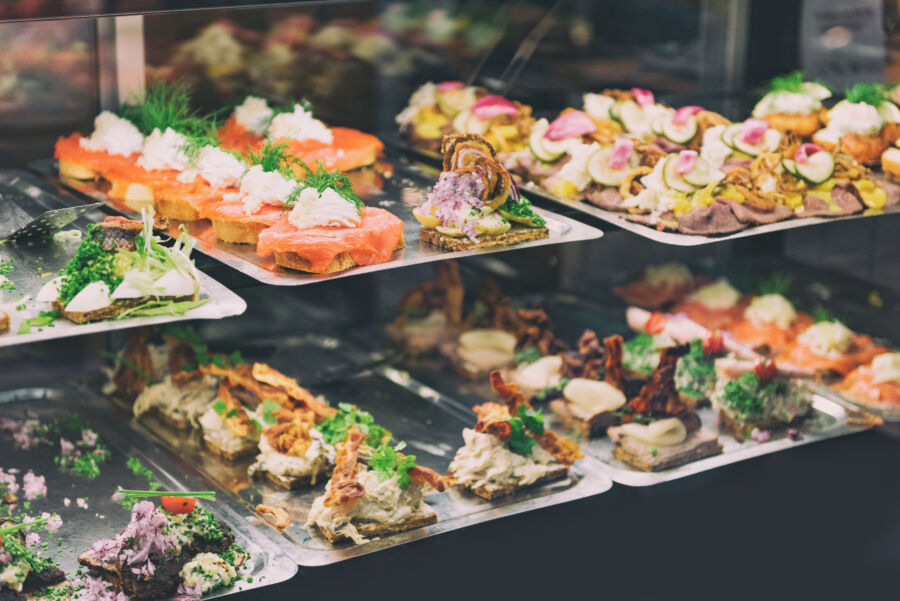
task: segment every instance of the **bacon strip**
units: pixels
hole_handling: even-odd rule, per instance
[[[511,433],[511,427],[508,421],[510,414],[506,406],[496,403],[487,402],[472,408],[478,416],[478,420],[474,428],[475,432],[481,432],[491,434],[503,440],[508,440]]]
[[[300,386],[295,378],[291,378],[263,363],[253,363],[252,374],[255,379],[263,383],[283,390],[293,399],[314,413],[317,418],[317,422],[324,420],[337,410],[330,408],[313,395],[310,391]]]
[[[585,457],[580,451],[578,444],[574,441],[565,437],[560,436],[546,428],[542,434],[534,437],[539,446],[551,454],[558,461],[566,465],[572,465],[575,460]]]
[[[238,436],[243,437],[249,436],[252,425],[243,405],[233,394],[230,387],[227,382],[224,380],[220,382],[217,397],[225,404],[226,408],[222,415],[222,417],[229,429]],[[237,410],[236,416],[228,417],[226,415],[233,409]]]
[[[520,405],[524,405],[530,409],[531,407],[525,399],[521,392],[520,393],[516,384],[506,384],[499,370],[495,370],[490,373],[490,381],[492,389],[498,394],[505,405],[510,415],[515,413]]]
[[[348,430],[347,439],[343,442],[337,444],[337,454],[336,465],[329,483],[329,487],[323,502],[325,507],[340,505],[346,510],[352,509],[366,493],[363,486],[358,480],[358,462],[359,450],[364,438],[359,428],[354,426]]]
[[[199,371],[205,374],[225,378],[231,387],[241,387],[257,396],[260,401],[267,400],[272,400],[287,408],[293,408],[294,404],[285,392],[274,387],[262,383],[253,378],[251,366],[247,364],[243,364],[230,368],[222,368],[212,364],[200,366]]]
[[[635,413],[647,415],[652,414],[662,414],[675,416],[689,409],[680,399],[674,379],[675,372],[679,358],[688,352],[689,344],[663,348],[660,352],[660,358],[659,365],[654,371],[650,382],[641,389],[640,395],[629,402],[629,406]]]
[[[444,492],[449,486],[446,478],[433,470],[422,466],[416,465],[408,470],[407,474],[411,477],[412,482],[420,486],[430,485],[436,492]]]
[[[603,339],[603,343],[606,350],[605,371],[605,381],[611,385],[624,392],[626,379],[623,363],[623,340],[621,336],[617,335],[613,335]]]

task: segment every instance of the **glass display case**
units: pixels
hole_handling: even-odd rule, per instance
[[[0,569],[34,556],[52,559],[64,575],[28,568],[0,591],[77,598],[175,598],[331,595],[346,580],[375,595],[497,598],[610,594],[616,598],[885,597],[894,586],[897,478],[891,478],[900,430],[900,242],[900,101],[897,3],[876,1],[371,1],[255,2],[138,0],[113,2],[5,2],[0,12]],[[528,579],[523,564],[543,572]]]

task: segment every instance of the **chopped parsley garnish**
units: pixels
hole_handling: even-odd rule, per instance
[[[845,96],[847,101],[853,103],[865,103],[877,107],[886,101],[885,88],[882,84],[868,83],[858,83],[845,91]]]
[[[555,384],[546,386],[536,393],[534,398],[538,401],[543,401],[552,396],[554,397],[558,394],[561,394],[563,389],[570,383],[570,378],[561,378],[559,382]]]
[[[148,488],[151,490],[157,490],[161,488],[161,484],[155,479],[155,476],[151,470],[143,465],[139,459],[135,457],[127,458],[126,464],[127,468],[134,474],[138,476],[143,476],[148,483]]]
[[[51,559],[42,557],[36,553],[28,549],[19,541],[16,536],[2,536],[2,542],[0,546],[11,555],[14,561],[21,561],[25,563],[32,572],[40,572],[47,568],[55,566],[55,563]],[[27,524],[21,524],[18,526],[34,526],[34,522]]]
[[[770,80],[769,87],[771,91],[779,91],[795,93],[804,93],[805,73],[801,70],[796,70],[785,75],[776,77]],[[821,82],[816,81],[817,84],[825,86]]]
[[[760,295],[773,294],[778,294],[786,297],[793,283],[793,275],[784,273],[772,273],[770,276],[760,281],[758,287]]]
[[[225,411],[227,407],[224,401],[217,399],[211,406],[215,413],[222,415]]]
[[[278,402],[270,400],[266,400],[261,403],[262,414],[262,418],[265,423],[271,425],[276,423],[277,419],[275,414],[283,408]]]
[[[82,241],[74,256],[60,272],[63,276],[60,287],[59,301],[64,305],[69,303],[73,297],[90,283],[100,281],[105,282],[111,291],[115,290],[123,279],[117,268],[116,261],[116,253],[107,252],[102,249],[102,236],[100,225],[92,224],[88,226],[88,234]]]
[[[14,268],[13,259],[0,259],[0,275],[6,275],[12,272]]]
[[[353,190],[351,181],[346,175],[337,171],[328,171],[321,162],[317,162],[317,168],[314,172],[304,161],[298,159],[298,162],[306,172],[306,176],[301,180],[301,185],[294,189],[285,202],[285,209],[290,209],[298,199],[303,190],[307,188],[314,188],[320,194],[330,187],[343,198],[353,203],[361,214],[366,205]]]
[[[658,366],[658,352],[659,348],[656,337],[645,332],[641,332],[634,337],[624,342],[623,349],[623,364],[626,369],[637,374],[648,375]]]
[[[703,342],[700,338],[690,341],[690,351],[679,360],[676,370],[676,383],[678,390],[693,398],[699,399],[707,396],[709,388],[713,386],[716,380],[715,357],[707,357],[703,349]]]
[[[524,223],[533,227],[542,227],[546,225],[546,220],[534,212],[530,201],[522,197],[517,203],[510,198],[498,209],[502,213],[504,213],[517,221]]]
[[[722,397],[723,402],[741,416],[746,416],[763,414],[767,400],[777,396],[784,395],[787,391],[787,384],[780,380],[773,380],[763,383],[753,372],[746,372],[736,379],[728,382],[725,386]]]
[[[520,364],[531,364],[542,358],[542,354],[538,348],[533,346],[515,353],[515,363]]]
[[[48,311],[40,311],[38,316],[24,319],[20,324],[17,333],[18,335],[30,333],[33,327],[39,328],[48,327],[52,327],[55,323],[55,319],[59,317],[59,312],[55,309]]]
[[[364,436],[366,444],[374,447],[378,447],[390,441],[392,437],[387,429],[375,423],[374,419],[369,412],[363,411],[348,403],[338,403],[338,412],[316,425],[316,429],[321,433],[325,442],[333,445],[345,440],[349,429],[354,426],[358,427]]]
[[[142,98],[137,98],[122,104],[117,112],[119,116],[131,122],[145,135],[151,134],[155,128],[163,132],[169,127],[179,133],[193,136],[200,135],[209,130],[209,121],[191,108],[191,94],[188,86],[182,83],[169,84],[160,82],[153,82],[147,86]]]
[[[540,410],[535,411],[526,407],[525,405],[520,405],[515,413],[507,420],[511,427],[510,437],[508,442],[510,450],[520,455],[527,456],[531,454],[533,448],[537,443],[531,434],[540,435],[544,432],[544,421],[543,416]]]
[[[416,465],[414,455],[403,455],[399,453],[407,444],[401,441],[394,447],[384,444],[378,447],[373,453],[368,464],[381,482],[397,476],[398,488],[405,489],[411,481],[408,471]]]

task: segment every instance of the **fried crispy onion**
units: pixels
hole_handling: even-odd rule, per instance
[[[292,399],[296,401],[295,405],[306,408],[315,414],[317,422],[326,419],[336,410],[328,407],[308,390],[300,386],[295,378],[291,378],[263,363],[254,363],[252,369],[252,376],[260,382],[282,390]]]
[[[604,380],[611,385],[624,392],[626,379],[623,363],[623,338],[618,335],[614,335],[604,338],[603,343],[605,350],[605,371]]]
[[[687,410],[687,406],[681,401],[675,382],[675,372],[679,358],[688,352],[690,346],[686,344],[671,347],[667,347],[661,350],[659,365],[654,371],[649,383],[642,387],[640,394],[629,402],[629,406],[636,414],[649,415],[653,414],[676,415]]]
[[[637,179],[652,172],[652,168],[648,166],[639,166],[626,174],[622,184],[620,185],[619,190],[620,195],[624,198],[628,198],[637,194],[645,188]]]

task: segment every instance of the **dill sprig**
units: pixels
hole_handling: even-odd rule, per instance
[[[294,112],[295,106],[299,105],[307,112],[314,115],[314,106],[312,102],[305,98],[302,98],[298,100],[293,100],[281,105],[274,105],[270,102],[273,112],[273,116],[284,113],[290,113]]]
[[[199,135],[209,130],[209,119],[201,116],[190,106],[191,94],[187,86],[182,83],[167,84],[162,82],[152,82],[147,86],[142,98],[135,98],[121,105],[118,111],[119,116],[132,122],[144,135],[148,135],[155,129],[162,131],[171,128],[179,133],[192,136]]]
[[[283,141],[279,143],[267,142],[260,151],[249,151],[247,159],[251,165],[260,165],[265,172],[277,172],[289,178],[294,177],[291,165],[297,160],[288,154],[287,149],[287,142]]]
[[[803,91],[803,84],[805,80],[805,73],[801,70],[796,70],[784,75],[775,77],[770,80],[769,86],[772,91],[781,91],[799,93]]]
[[[297,161],[306,172],[306,176],[301,181],[301,185],[290,194],[285,203],[286,208],[291,208],[305,188],[314,188],[320,194],[330,187],[343,198],[354,204],[361,215],[365,206],[363,202],[353,190],[351,181],[345,174],[338,171],[327,171],[321,161],[317,162],[317,168],[314,172],[303,160],[297,158]]]
[[[877,107],[881,105],[886,99],[885,87],[881,84],[873,83],[859,83],[846,90],[845,93],[846,100],[852,103],[865,103]]]

